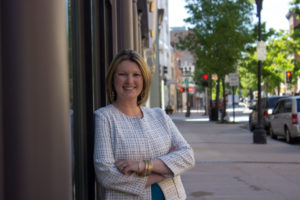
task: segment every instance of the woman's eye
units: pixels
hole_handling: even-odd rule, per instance
[[[140,77],[142,75],[140,74],[134,74],[135,77]]]

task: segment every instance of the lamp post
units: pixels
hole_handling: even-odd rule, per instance
[[[266,144],[266,132],[262,124],[261,119],[262,118],[261,113],[262,113],[261,110],[261,60],[258,60],[258,93],[257,112],[257,123],[253,132],[253,142],[257,144]],[[257,8],[258,26],[258,42],[262,41],[261,40],[261,14],[262,4],[263,0],[255,0]]]

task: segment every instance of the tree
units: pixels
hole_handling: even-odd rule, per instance
[[[295,13],[299,18],[300,16],[300,0],[294,0],[289,4],[292,6],[290,10]]]
[[[290,37],[290,34],[284,31],[279,31],[275,36],[275,37],[270,38],[267,45],[267,52],[268,52],[266,61],[264,61],[264,69],[262,73],[262,75],[264,83],[264,90],[266,94],[271,93],[271,91],[275,91],[275,89],[280,87],[280,83],[285,81],[285,72],[288,71],[293,71],[294,66],[291,58],[289,58],[291,54],[290,49],[291,44],[292,46],[292,41]]]
[[[290,34],[284,31],[275,32],[274,30],[270,30],[266,35],[268,35],[267,44],[267,56],[265,61],[262,61],[263,68],[262,69],[262,81],[263,85],[262,90],[267,94],[275,94],[276,89],[280,87],[280,83],[285,81],[285,71],[293,71],[296,75],[298,70],[295,69],[294,60],[295,59],[289,58],[292,53],[291,49],[295,49],[293,40],[291,40]],[[249,92],[257,89],[257,58],[256,49],[252,48],[254,49],[249,49],[246,55],[239,65],[239,71],[241,80],[241,84],[243,88]],[[279,94],[279,91],[276,93]]]
[[[242,53],[245,48],[247,43],[251,42],[251,19],[253,7],[251,3],[247,0],[220,0],[216,1],[208,0],[187,0],[186,9],[191,16],[184,20],[193,26],[189,30],[189,34],[183,38],[179,38],[179,42],[176,46],[180,49],[187,49],[195,56],[197,71],[203,72],[211,74],[215,73],[219,76],[216,86],[216,106],[218,111],[220,85],[220,81],[224,82],[224,78],[226,74],[233,72],[238,61],[241,57]],[[225,100],[225,89],[223,89],[223,96]]]

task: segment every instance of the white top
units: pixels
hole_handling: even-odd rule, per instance
[[[130,159],[138,161],[149,159],[161,159],[175,175],[159,183],[166,200],[186,199],[186,195],[179,175],[193,166],[195,162],[193,151],[191,147],[182,136],[173,122],[165,112],[159,108],[153,108],[141,107],[143,114],[143,118],[139,117],[130,117],[125,115],[112,105],[108,105],[95,111],[95,135],[94,158],[94,165],[98,183],[100,183],[101,199],[110,200],[133,200],[137,199],[142,200],[151,200],[151,187],[145,188],[147,177],[139,177],[134,173],[130,175],[124,175],[116,168],[114,163],[120,159]],[[171,148],[177,144],[178,150],[168,154]]]

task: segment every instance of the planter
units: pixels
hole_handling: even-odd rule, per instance
[[[173,114],[174,109],[173,109],[171,105],[168,105],[167,107],[166,105],[165,112],[169,115]]]

